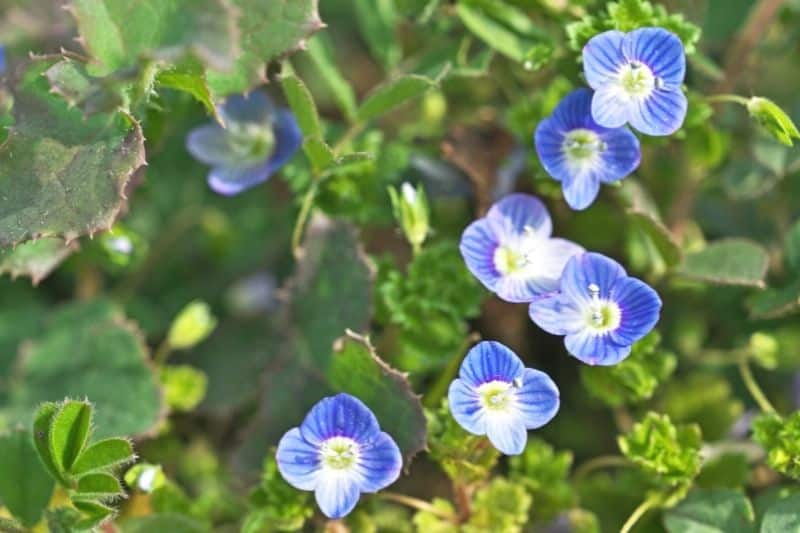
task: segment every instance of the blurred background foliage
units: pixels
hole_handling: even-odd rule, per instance
[[[130,435],[140,458],[162,475],[157,488],[136,486],[142,473],[125,478],[132,491],[118,519],[124,531],[235,531],[243,524],[246,532],[325,528],[309,497],[286,487],[276,471],[269,448],[324,395],[354,386],[336,363],[344,352],[369,375],[373,350],[398,372],[396,398],[416,391],[426,409],[428,449],[392,489],[432,503],[431,511],[415,511],[389,498],[365,498],[353,515],[330,531],[456,531],[451,519],[470,507],[462,531],[616,531],[647,494],[659,494],[635,531],[700,531],[699,524],[714,524],[708,531],[794,531],[797,526],[799,457],[796,419],[759,419],[754,442],[748,431],[760,408],[739,373],[753,374],[777,412],[789,415],[800,407],[800,152],[773,140],[751,122],[742,106],[708,101],[707,95],[729,93],[770,98],[794,118],[800,117],[800,1],[676,0],[657,3],[542,0],[323,0],[318,7],[326,28],[309,39],[304,50],[270,64],[265,92],[300,111],[307,86],[320,118],[299,116],[306,136],[305,150],[268,183],[231,199],[217,196],[205,184],[206,169],[184,150],[187,131],[210,120],[202,98],[162,83],[136,110],[146,143],[147,165],[130,183],[122,214],[110,230],[70,242],[45,239],[0,251],[0,361],[0,429],[29,423],[40,401],[88,397],[95,405],[96,436]],[[617,259],[657,288],[665,303],[660,326],[622,364],[611,368],[589,368],[568,357],[559,340],[533,327],[523,307],[490,296],[464,268],[457,246],[462,229],[496,199],[516,189],[544,197],[559,235]],[[677,32],[687,45],[690,106],[685,126],[672,138],[643,138],[642,167],[619,187],[606,187],[590,210],[572,212],[538,162],[530,139],[535,126],[571,88],[583,85],[579,49],[597,30],[641,24],[642,18]],[[562,391],[562,409],[554,421],[535,435],[524,455],[508,461],[468,440],[440,403],[465,351],[478,338],[501,340],[532,366],[550,373]],[[74,42],[78,29],[55,2],[2,0],[0,4],[0,31],[12,69],[35,54],[85,53]],[[399,229],[387,189],[407,181],[424,188],[431,208],[428,239],[414,254]],[[213,317],[196,316],[182,344],[170,330],[176,316],[192,301],[206,302]],[[409,410],[409,423],[401,428],[407,459],[425,447],[425,424]],[[371,337],[346,348],[332,346],[347,329]],[[403,76],[389,97],[374,88]],[[385,412],[397,413],[416,403],[411,399]],[[309,210],[308,224],[295,227],[298,216]]]

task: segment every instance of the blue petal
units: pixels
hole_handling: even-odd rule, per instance
[[[570,207],[575,210],[583,210],[590,206],[594,201],[599,193],[600,185],[596,172],[591,172],[573,176],[568,179],[564,180],[562,187],[565,200]]]
[[[253,123],[264,124],[270,121],[273,113],[273,106],[269,97],[263,91],[254,91],[246,95],[235,95],[228,97],[224,103],[219,109],[219,113],[225,125],[229,125],[232,122],[249,122]]]
[[[592,98],[591,113],[594,120],[601,126],[608,128],[619,128],[625,125],[629,119],[629,108],[631,105],[629,99],[620,89],[616,84],[610,84],[597,89]]]
[[[622,52],[628,60],[640,61],[649,67],[653,74],[662,80],[667,88],[675,90],[679,89],[685,78],[686,63],[684,48],[680,39],[674,34],[662,28],[639,28],[626,34],[622,44]]]
[[[587,328],[578,332],[569,334],[565,338],[565,347],[570,354],[587,364],[607,366],[617,364],[628,356],[631,351],[631,345],[619,345],[613,342],[609,334],[596,334]]]
[[[448,403],[451,413],[458,424],[468,432],[474,435],[486,435],[486,428],[485,411],[480,402],[480,398],[474,386],[468,385],[466,381],[457,378],[451,383],[448,393]]]
[[[523,375],[523,384],[516,396],[518,410],[527,429],[535,429],[545,425],[553,418],[558,411],[560,402],[558,388],[551,378],[543,372],[530,368],[526,368]]]
[[[293,116],[289,111],[281,109],[275,112],[275,121],[273,125],[276,141],[275,151],[264,164],[242,167],[219,166],[211,170],[208,179],[209,186],[216,192],[228,196],[234,195],[261,183],[267,180],[295,154],[302,142],[302,135]]]
[[[291,485],[298,489],[310,491],[316,488],[320,466],[319,449],[303,439],[299,428],[293,428],[283,436],[278,445],[276,456],[277,466],[284,479]]]
[[[543,237],[549,237],[552,231],[552,223],[547,209],[539,199],[531,195],[516,193],[506,196],[492,206],[487,214],[486,219],[500,243],[514,239],[523,234],[527,229],[532,230],[537,235]]]
[[[319,481],[315,491],[316,500],[321,510],[328,518],[337,519],[344,517],[352,511],[358,502],[360,494],[357,476],[352,472],[344,470],[329,470],[323,472],[319,477]]]
[[[518,455],[523,452],[527,441],[527,431],[523,422],[518,414],[493,413],[492,416],[487,416],[486,430],[486,434],[493,446],[505,455]]]
[[[645,134],[655,136],[663,136],[672,134],[680,128],[685,118],[687,111],[687,98],[679,88],[674,90],[662,89],[656,90],[647,98],[631,106],[629,112],[629,120],[632,127]]]
[[[501,343],[494,341],[482,341],[473,347],[466,356],[461,366],[459,376],[468,385],[474,387],[492,381],[498,381],[511,382],[522,374],[524,367],[521,361],[513,351]]]
[[[332,397],[324,398],[313,407],[304,420],[300,428],[303,438],[310,443],[318,446],[326,439],[337,436],[341,436],[350,438],[361,444],[377,438],[380,432],[378,421],[370,409],[363,402],[348,394],[342,393]]]
[[[564,131],[552,117],[539,122],[534,134],[534,143],[537,154],[541,164],[547,173],[557,181],[561,181],[569,177],[570,172],[566,162],[566,157],[563,151],[564,135]]]
[[[557,127],[563,131],[569,131],[578,128],[585,128],[596,129],[596,125],[592,119],[590,111],[593,92],[585,88],[579,88],[566,95],[558,104],[552,113],[552,117]]]
[[[402,469],[402,456],[398,446],[391,436],[382,431],[378,437],[368,444],[362,445],[360,449],[360,458],[358,466],[361,477],[360,486],[360,492],[376,492],[395,482],[398,478]]]
[[[529,316],[535,324],[547,332],[554,335],[564,335],[581,330],[586,325],[578,306],[571,300],[557,292],[542,296],[532,301],[529,307]]]
[[[210,124],[195,128],[188,135],[186,141],[186,148],[194,158],[203,163],[211,165],[226,165],[234,163],[231,148],[228,142],[228,137],[226,131],[219,124]]]
[[[506,301],[517,303],[529,303],[538,296],[558,290],[561,276],[565,266],[571,257],[583,253],[584,249],[573,242],[563,239],[554,238],[540,241],[537,245],[534,258],[535,265],[528,277],[516,276],[504,276],[499,279],[494,288],[497,295]]]
[[[638,168],[641,158],[641,152],[639,140],[627,127],[605,130],[600,136],[606,147],[601,154],[602,165],[599,169],[598,176],[602,183],[612,183],[629,175]]]
[[[619,68],[627,62],[622,52],[622,45],[625,34],[619,31],[607,31],[591,38],[584,47],[582,55],[585,75],[588,83],[593,89],[597,89],[616,79]]]
[[[608,299],[612,288],[617,280],[627,276],[623,267],[613,260],[601,254],[595,253],[586,253],[572,259],[565,268],[561,281],[561,292],[574,302],[580,308],[589,303],[592,297],[588,287],[592,284],[597,285],[600,290],[599,295],[601,299]]]
[[[467,267],[470,271],[487,289],[494,291],[497,283],[501,276],[495,268],[494,257],[498,244],[497,238],[486,219],[478,219],[468,226],[462,235],[460,243],[460,251]]]
[[[1,45],[0,46],[0,75],[4,74],[6,70],[6,58],[5,47]]]
[[[662,303],[657,293],[647,284],[635,278],[628,277],[617,281],[612,290],[611,298],[619,305],[622,314],[620,326],[610,333],[612,340],[619,344],[632,344],[649,333],[658,321]]]

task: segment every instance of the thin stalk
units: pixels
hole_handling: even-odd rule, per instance
[[[480,336],[475,333],[469,335],[455,353],[425,397],[423,403],[426,407],[433,408],[437,407],[445,396],[451,383],[458,372],[463,358],[463,354],[470,345],[480,340]]]
[[[573,482],[577,483],[586,477],[590,473],[600,469],[611,467],[627,467],[631,466],[630,461],[625,457],[618,455],[607,455],[603,456],[599,456],[582,463],[575,471],[573,475]]]
[[[159,367],[163,367],[166,363],[172,351],[172,347],[169,342],[168,339],[164,339],[158,347],[155,352],[153,358],[154,363]]]
[[[732,94],[716,94],[707,97],[706,100],[710,103],[726,102],[735,103],[742,105],[746,107],[749,103],[749,99],[738,95]]]
[[[300,211],[293,230],[292,239],[292,249],[295,259],[300,259],[303,253],[302,246],[302,240],[306,224],[311,212],[319,187],[316,179],[306,192],[302,202]]]
[[[638,521],[643,517],[646,512],[655,507],[657,500],[653,498],[648,498],[643,501],[633,512],[621,528],[620,533],[629,533]]]
[[[449,513],[437,507],[426,501],[402,494],[384,491],[377,494],[377,496],[383,499],[401,504],[414,509],[431,513],[438,517],[451,522],[456,523],[456,517]]]
[[[776,413],[777,411],[766,396],[761,388],[758,384],[753,375],[749,365],[748,359],[743,357],[739,362],[739,370],[742,378],[748,390],[753,398],[759,406],[762,411],[766,413]]]

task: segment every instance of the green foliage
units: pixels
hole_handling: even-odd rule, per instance
[[[44,238],[35,241],[23,243],[13,248],[0,250],[0,274],[7,273],[14,279],[21,276],[29,277],[34,285],[37,285],[75,251],[75,247],[71,245],[66,245],[62,239],[56,238]]]
[[[739,239],[728,239],[712,243],[701,250],[687,254],[677,271],[688,278],[712,284],[763,287],[769,260],[766,250],[755,242]]]
[[[520,486],[501,477],[494,477],[489,484],[483,487],[476,492],[472,506],[473,512],[468,523],[463,526],[464,533],[476,533],[491,530],[500,533],[516,533],[521,532],[528,519],[528,515],[532,500],[531,496]]]
[[[595,16],[587,15],[580,20],[567,25],[566,30],[569,40],[570,47],[575,51],[580,51],[586,43],[595,35],[608,30],[618,30],[626,32],[642,27],[662,27],[674,33],[682,40],[686,54],[693,54],[701,35],[701,28],[689,21],[680,13],[668,13],[665,7],[658,4],[654,5],[646,0],[621,0],[607,3],[605,12],[601,12]]]
[[[167,337],[167,342],[170,347],[176,349],[190,349],[203,341],[213,332],[217,325],[217,320],[212,313],[208,304],[201,301],[193,301],[185,306],[172,322]]]
[[[573,460],[572,452],[566,451],[555,452],[552,446],[539,439],[530,439],[522,455],[511,457],[509,463],[509,479],[525,488],[532,497],[534,504],[531,510],[532,518],[536,521],[547,522],[553,519],[560,513],[572,508],[576,502],[576,495],[569,482],[569,475]]]
[[[42,75],[49,65],[46,61],[38,61],[28,67],[14,89],[14,109],[15,123],[0,151],[0,246],[9,246],[40,236],[60,236],[69,241],[85,234],[91,234],[110,227],[122,207],[124,189],[132,175],[144,162],[143,136],[138,123],[122,113],[98,114],[86,119],[78,109],[70,109],[62,99],[50,93],[46,79]]]
[[[764,515],[761,525],[761,533],[768,533],[795,532],[800,530],[800,513],[797,512],[800,507],[800,495],[795,494],[780,501],[769,507]]]
[[[388,189],[395,218],[415,252],[420,250],[430,231],[429,222],[429,207],[424,188],[419,184],[416,189],[406,181],[399,191],[392,187]]]
[[[424,76],[416,75],[406,75],[393,80],[381,86],[377,87],[365,97],[357,112],[357,119],[364,122],[377,118],[404,103],[420,96],[437,85],[438,81]]]
[[[742,414],[744,410],[744,404],[733,397],[733,392],[730,382],[723,377],[701,371],[697,371],[684,378],[673,380],[666,385],[661,401],[662,408],[671,418],[677,422],[685,423],[689,422],[696,423],[701,427],[704,437],[711,441],[724,438],[734,423]]]
[[[378,307],[379,319],[384,323],[398,326],[401,334],[400,366],[405,370],[422,370],[441,363],[454,355],[462,345],[467,331],[465,320],[477,316],[484,295],[480,286],[463,265],[456,244],[450,241],[441,241],[427,246],[411,260],[405,274],[383,263],[378,278]]]
[[[168,408],[175,411],[183,412],[192,411],[202,402],[206,394],[208,379],[204,373],[188,365],[170,365],[162,368],[160,372],[161,382],[164,394],[164,400]]]
[[[123,533],[145,533],[155,531],[168,531],[174,533],[210,533],[211,529],[200,521],[184,515],[175,513],[164,513],[131,519],[126,522],[123,528]]]
[[[699,489],[689,493],[686,499],[675,508],[667,511],[664,516],[664,525],[669,533],[749,533],[755,530],[753,509],[751,503],[741,491],[726,489]]]
[[[481,481],[486,479],[499,458],[499,453],[488,441],[485,437],[480,437],[469,434],[455,421],[450,412],[445,400],[438,409],[426,411],[426,415],[428,427],[428,446],[431,458],[437,462],[448,476],[457,484],[465,485]]]
[[[330,383],[334,390],[348,393],[362,400],[375,414],[381,424],[381,428],[392,436],[405,458],[404,464],[408,465],[414,455],[426,447],[426,422],[419,396],[414,393],[406,375],[396,371],[381,359],[368,339],[349,332],[348,335],[336,341],[328,376]]]
[[[15,430],[0,436],[0,500],[5,508],[25,527],[31,527],[39,522],[52,494],[54,486],[53,479],[42,466],[33,443],[30,432],[20,430]],[[5,530],[1,524],[0,530]]]
[[[785,418],[775,414],[765,413],[755,419],[753,423],[753,439],[761,445],[767,453],[768,464],[776,471],[795,479],[800,479],[800,412],[796,412]]]
[[[435,498],[431,503],[435,511],[423,510],[416,513],[413,518],[413,523],[417,531],[424,531],[434,533],[458,533],[458,527],[454,524],[457,515],[453,504],[447,500],[439,498]],[[453,517],[450,519],[444,519],[444,517]]]
[[[629,433],[619,437],[618,442],[621,452],[649,474],[655,476],[658,481],[668,486],[689,485],[700,470],[700,454],[701,436],[699,427],[695,425],[674,425],[667,415],[649,412],[642,421],[635,424]]]
[[[265,461],[260,483],[250,496],[251,509],[245,519],[242,529],[242,533],[265,533],[277,531],[296,531],[302,529],[304,524],[313,514],[308,493],[298,491],[286,483],[278,472],[277,465],[273,457],[269,455]]]
[[[768,99],[760,97],[751,97],[747,104],[747,108],[751,116],[774,138],[783,144],[789,146],[793,146],[793,139],[800,139],[800,133],[789,115],[773,102]]]
[[[50,315],[45,333],[28,347],[11,387],[9,407],[16,418],[29,421],[33,412],[41,402],[73,397],[86,396],[97,402],[97,436],[101,438],[115,435],[142,434],[152,430],[161,417],[161,400],[157,379],[147,360],[147,351],[138,332],[115,307],[104,301],[69,305]]]
[[[661,336],[655,331],[634,345],[630,356],[618,365],[607,367],[599,367],[581,366],[580,371],[581,381],[590,394],[612,407],[639,403],[651,398],[659,385],[663,383],[674,371],[677,363],[675,355],[660,348]]]

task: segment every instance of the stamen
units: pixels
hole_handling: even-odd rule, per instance
[[[601,304],[599,296],[600,290],[599,286],[592,282],[588,287],[592,300],[592,319],[596,326],[601,326],[603,322],[603,315],[601,309]]]
[[[522,378],[520,377],[516,377],[512,382],[512,386],[516,388],[521,388],[523,384]]]
[[[659,77],[655,77],[654,80],[654,87],[657,89],[661,89],[664,87],[664,83],[663,79]]]

